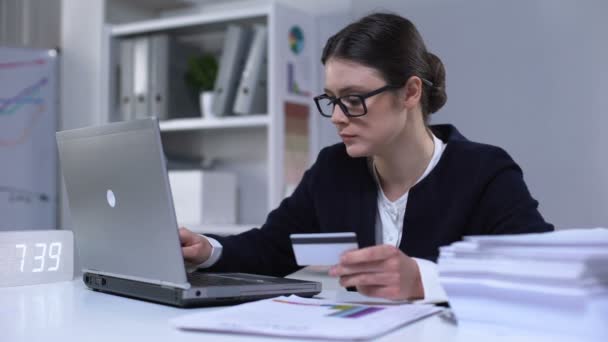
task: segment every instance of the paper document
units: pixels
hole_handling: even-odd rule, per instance
[[[503,235],[471,236],[464,237],[464,240],[476,243],[482,246],[494,246],[498,245],[515,246],[572,246],[579,247],[583,246],[588,247],[599,246],[604,247],[608,246],[608,229],[599,227],[590,229],[570,229],[560,230],[548,233],[537,233],[525,234]]]
[[[322,293],[322,299],[332,300],[335,302],[356,304],[375,305],[393,305],[416,304],[435,304],[447,302],[447,296],[438,296],[434,298],[427,298],[420,300],[392,300],[367,296],[355,291],[348,291],[342,288],[335,290],[324,290]]]
[[[488,324],[516,330],[535,331],[539,333],[564,336],[576,341],[608,341],[608,326],[606,322],[608,311],[608,229],[604,228],[574,229],[543,233],[512,235],[475,236],[465,237],[464,241],[441,247],[438,263],[441,284],[449,295],[451,308],[458,320],[459,326],[470,324]]]
[[[178,328],[189,330],[288,337],[345,340],[364,340],[377,337],[407,324],[439,312],[441,308],[425,305],[394,305],[390,306],[374,305],[342,304],[327,300],[303,298],[293,295],[288,297],[284,296],[244,304],[209,312],[202,312],[179,317],[170,321],[172,325]]]

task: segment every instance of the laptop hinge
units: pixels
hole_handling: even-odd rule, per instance
[[[179,288],[187,290],[191,287],[189,283],[182,283],[182,284],[164,281],[160,280],[150,279],[145,278],[114,273],[101,271],[90,269],[83,269],[83,272],[86,272],[96,274],[109,276],[124,279],[143,282],[158,285],[162,287],[169,288]]]

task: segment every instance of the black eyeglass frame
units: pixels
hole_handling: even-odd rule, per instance
[[[374,96],[390,89],[399,89],[405,85],[405,83],[401,85],[386,85],[382,87],[367,93],[363,94],[352,94],[346,95],[339,97],[333,97],[326,94],[322,94],[314,97],[314,101],[320,114],[324,117],[331,118],[336,102],[344,114],[348,117],[358,117],[366,115],[368,111],[365,99]],[[340,100],[347,97],[355,97],[359,98],[363,107],[363,114],[351,114],[345,104]],[[319,101],[323,99],[329,99],[334,106],[331,114],[324,114],[321,108]],[[432,87],[433,83],[425,79],[421,78],[421,81],[426,85]]]
[[[357,117],[362,116],[367,114],[367,106],[365,100],[370,97],[374,96],[383,92],[390,89],[397,89],[403,86],[385,85],[385,86],[364,94],[352,94],[346,95],[339,97],[333,97],[326,94],[322,94],[314,98],[315,103],[320,114],[325,117],[332,117],[334,109],[336,104],[339,106],[344,114],[349,117]],[[362,105],[363,109],[363,114],[352,114],[349,112],[347,106],[340,100],[348,97],[354,97],[358,98]],[[322,112],[320,101],[324,99],[329,99],[334,106],[331,114],[326,114]]]

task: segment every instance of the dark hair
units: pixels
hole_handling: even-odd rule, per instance
[[[374,13],[350,24],[328,39],[323,51],[321,60],[324,65],[331,58],[340,58],[356,62],[373,68],[379,71],[388,84],[398,86],[404,85],[409,78],[414,75],[431,82],[432,86],[423,81],[423,87],[421,99],[422,112],[426,122],[428,115],[437,111],[447,102],[447,95],[445,91],[445,70],[443,64],[439,58],[428,51],[418,31],[411,21],[398,15],[386,13]]]

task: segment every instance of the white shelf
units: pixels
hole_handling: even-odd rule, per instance
[[[154,11],[159,11],[172,10],[192,6],[192,1],[184,0],[121,0],[121,2],[128,4],[135,7],[149,10]]]
[[[219,1],[189,9],[178,10],[161,13],[164,17],[116,25],[109,25],[104,29],[103,56],[102,75],[104,84],[102,98],[105,121],[114,121],[120,112],[115,106],[118,102],[115,86],[120,83],[117,79],[122,39],[141,35],[163,33],[180,42],[219,52],[221,48],[227,27],[231,24],[249,26],[256,24],[267,24],[268,38],[267,113],[244,116],[233,116],[217,118],[178,118],[160,122],[164,148],[176,156],[215,159],[223,161],[217,165],[218,171],[232,172],[238,176],[239,195],[238,204],[238,216],[242,222],[263,222],[267,213],[276,208],[284,197],[286,184],[285,157],[289,150],[286,144],[286,102],[301,103],[312,106],[308,97],[290,95],[290,89],[296,85],[307,91],[315,91],[317,83],[318,69],[310,67],[317,64],[318,46],[315,19],[307,13],[291,6],[287,2],[270,0],[246,1]],[[216,226],[201,227],[200,232],[227,234],[240,233],[256,225]],[[306,50],[296,57],[289,42],[289,33],[297,27],[307,39],[303,46]],[[308,140],[316,144],[316,119],[310,118]],[[312,73],[300,77],[287,78],[289,65],[301,73]],[[156,4],[171,0],[152,0]],[[143,4],[146,0],[128,0]],[[170,109],[173,115],[180,113]],[[194,0],[175,0],[189,2]]]
[[[194,118],[174,119],[160,122],[160,128],[162,132],[195,130],[218,129],[243,128],[266,127],[270,124],[269,114],[259,114],[259,115],[237,116],[231,117],[215,118],[211,119],[207,118]]]
[[[270,7],[257,5],[251,7],[229,8],[216,11],[184,16],[163,18],[147,20],[131,23],[112,26],[110,34],[115,37],[146,33],[150,32],[170,30],[199,25],[227,22],[258,17],[267,16],[270,12]]]
[[[200,225],[196,225],[180,224],[180,227],[185,227],[194,232],[198,234],[213,234],[223,236],[239,234],[243,232],[247,231],[253,228],[258,228],[262,225],[249,224],[251,225],[241,224],[218,224]]]

